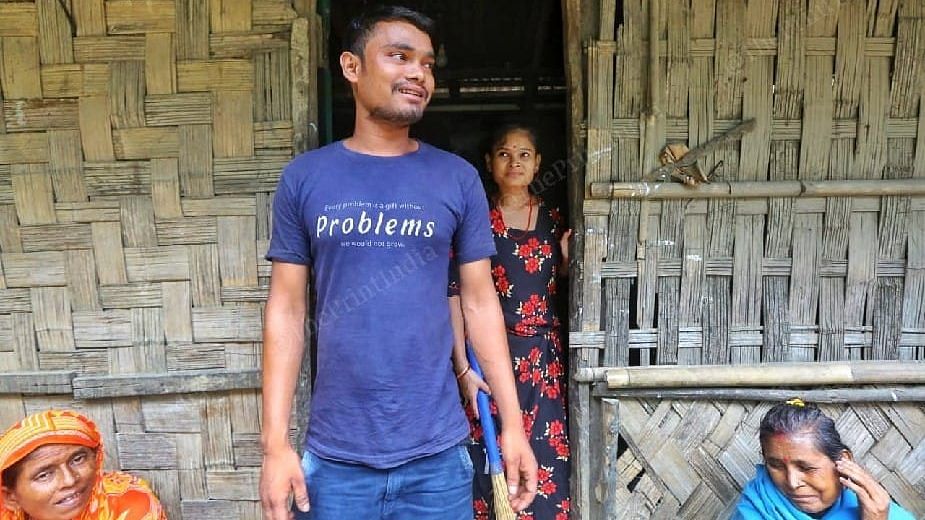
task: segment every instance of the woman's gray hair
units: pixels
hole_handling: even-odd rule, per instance
[[[766,441],[771,437],[778,434],[785,434],[808,433],[812,434],[816,448],[833,461],[839,460],[845,451],[851,450],[843,443],[832,419],[824,414],[818,407],[812,404],[806,404],[798,400],[776,405],[767,412],[760,423],[759,438],[763,449]]]

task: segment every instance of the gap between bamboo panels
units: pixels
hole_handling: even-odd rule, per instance
[[[896,179],[890,180],[801,181],[797,180],[791,181],[714,182],[693,187],[676,183],[662,182],[602,182],[592,183],[590,199],[732,199],[757,198],[845,197],[906,196],[925,196],[925,179]]]

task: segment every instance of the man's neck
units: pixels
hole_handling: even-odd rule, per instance
[[[351,150],[368,155],[381,156],[398,156],[416,151],[419,145],[417,141],[409,137],[410,126],[396,126],[366,118],[357,117],[353,135],[345,141],[345,146]]]

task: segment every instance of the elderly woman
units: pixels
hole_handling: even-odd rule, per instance
[[[758,519],[793,520],[815,519],[836,520],[913,520],[913,516],[891,500],[889,494],[870,474],[854,461],[851,451],[842,442],[833,420],[822,413],[818,407],[795,399],[783,404],[776,405],[767,412],[760,425],[760,438],[764,465],[757,465],[757,476],[747,484],[738,503],[735,518],[747,520]]]
[[[77,412],[49,410],[29,416],[7,430],[0,439],[0,477],[2,484],[0,491],[0,520],[166,520],[166,516],[157,498],[142,480],[127,474],[116,472],[103,472],[103,449],[99,432],[91,420]]]

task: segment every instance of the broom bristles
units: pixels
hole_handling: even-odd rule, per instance
[[[496,473],[492,475],[493,503],[495,515],[495,520],[516,520],[516,515],[512,508],[508,499],[508,494],[507,483],[503,473]]]

